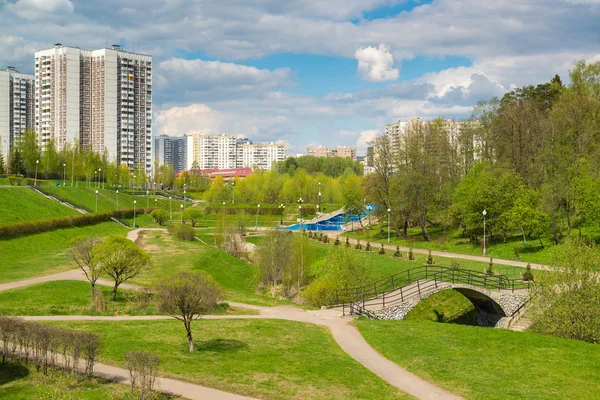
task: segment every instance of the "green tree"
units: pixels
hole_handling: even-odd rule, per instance
[[[150,215],[154,220],[157,223],[162,226],[169,218],[169,213],[162,209],[156,209],[151,212]]]
[[[192,223],[192,227],[195,227],[198,222],[202,219],[203,214],[203,210],[194,207],[186,209],[183,213],[183,218],[184,220],[188,220]]]
[[[128,239],[117,236],[111,236],[103,242],[95,246],[92,251],[92,259],[94,263],[100,267],[103,273],[111,277],[114,281],[112,301],[116,300],[118,286],[135,277],[150,267],[150,260],[147,254]]]
[[[223,295],[221,288],[211,277],[204,273],[187,271],[178,273],[160,281],[156,287],[156,296],[159,310],[164,313],[171,315],[175,318],[183,322],[186,331],[189,349],[190,353],[194,352],[194,348],[191,325],[192,321],[211,311],[222,301]]]
[[[10,162],[10,173],[19,175],[23,175],[27,172],[26,171],[21,154],[20,150],[16,149],[13,152]]]
[[[350,176],[342,182],[342,188],[343,204],[346,212],[359,217],[364,211],[365,205],[363,201],[365,195],[361,179],[355,175]]]

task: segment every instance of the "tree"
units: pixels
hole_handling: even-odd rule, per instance
[[[183,322],[186,330],[189,348],[190,353],[194,351],[194,347],[191,326],[193,320],[210,311],[222,300],[223,294],[221,288],[211,277],[204,273],[196,272],[181,272],[160,281],[156,287],[156,296],[159,310],[164,313],[171,315],[175,318]]]
[[[278,230],[272,230],[267,233],[257,251],[260,279],[263,284],[275,287],[283,282],[286,270],[290,264],[292,236],[290,232]]]
[[[536,277],[536,283],[531,291],[532,330],[560,337],[581,340],[593,343],[600,343],[600,288],[597,268],[600,264],[599,247],[593,243],[586,243],[582,238],[572,237],[566,241],[563,245],[555,247],[552,256],[552,272],[539,272]]]
[[[162,226],[166,220],[167,221],[169,219],[169,215],[165,210],[161,209],[156,209],[151,212],[150,215],[156,222],[157,223]]]
[[[201,219],[203,215],[203,211],[197,208],[193,207],[189,208],[187,208],[183,213],[183,219],[191,221],[192,227],[195,227],[197,222]]]
[[[77,238],[71,242],[70,256],[84,273],[91,286],[91,296],[94,297],[95,293],[95,284],[101,272],[101,268],[97,263],[93,256],[93,248],[101,242],[100,238],[88,237]]]
[[[21,154],[21,152],[17,149],[16,148],[13,152],[11,159],[10,166],[10,170],[11,174],[24,175],[26,171],[25,168]]]
[[[365,211],[364,210],[365,205],[363,202],[364,196],[364,192],[361,179],[355,175],[351,175],[342,182],[342,194],[344,201],[344,206],[346,213],[358,216]]]
[[[96,245],[92,251],[92,261],[101,268],[102,272],[111,277],[114,281],[112,301],[116,300],[117,290],[120,285],[128,280],[133,278],[145,270],[150,266],[150,260],[147,254],[139,248],[131,241],[125,238],[116,236],[111,236],[100,244]]]

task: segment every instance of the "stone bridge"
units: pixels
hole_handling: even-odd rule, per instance
[[[504,275],[488,276],[476,271],[432,266],[424,266],[411,269],[359,288],[344,289],[336,291],[333,301],[345,313],[363,315],[373,319],[390,320],[403,319],[419,302],[435,293],[445,290],[456,290],[471,302],[477,312],[478,325],[489,326],[501,326],[503,322],[512,323],[516,315],[520,315],[529,298],[529,283],[510,279]]]

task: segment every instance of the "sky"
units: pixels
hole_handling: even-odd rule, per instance
[[[356,146],[362,154],[370,140],[386,129],[384,125],[413,117],[428,119],[443,117],[459,120],[468,117],[476,101],[502,95],[515,87],[546,82],[558,73],[566,83],[573,60],[600,61],[600,0],[292,0],[0,0],[0,68],[10,65],[29,73],[33,72],[34,52],[59,43],[93,50],[119,43],[127,50],[153,55],[154,134],[180,135],[193,133],[242,135],[258,142],[286,142],[288,154],[306,153],[307,146]]]

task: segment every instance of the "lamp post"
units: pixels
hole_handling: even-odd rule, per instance
[[[66,163],[64,163],[63,166],[64,170],[63,175],[63,185],[66,186]]]
[[[96,170],[94,171],[95,175],[94,177],[95,185],[96,190],[98,187],[98,171]]]
[[[133,225],[134,229],[136,226],[136,222],[135,224],[136,218],[136,205],[137,201],[135,200],[133,201],[134,207],[134,214]]]
[[[154,194],[152,195],[156,196],[156,182],[153,182],[153,188]]]
[[[102,178],[102,168],[99,168],[99,183],[101,180],[102,184],[102,188],[104,189],[104,182]]]
[[[317,204],[317,216],[316,227],[316,231],[320,230],[319,229],[319,224],[318,226],[319,221],[319,219],[318,221],[319,215],[320,206],[321,205]]]
[[[184,190],[183,193],[183,208],[185,208],[186,194],[186,190]]]
[[[387,210],[387,217],[388,239],[388,243],[390,243],[390,216],[391,210],[389,207]]]
[[[279,204],[281,205],[278,207],[280,210],[280,226],[283,226],[283,215],[285,207],[283,204]]]
[[[149,209],[149,192],[148,189],[146,194],[147,200],[147,205],[146,209]]]
[[[95,212],[99,211],[98,210],[98,190],[95,190],[96,203]]]
[[[169,196],[169,202],[170,216],[171,221],[172,219],[172,196]]]
[[[260,204],[258,204],[257,207],[256,221],[255,226],[255,231],[257,231],[258,221],[259,212],[260,208]]]
[[[486,253],[486,217],[487,213],[485,209],[484,209],[482,213],[484,222],[483,226],[484,228],[483,248],[483,254],[485,257]]]
[[[183,226],[183,215],[184,205],[182,204],[180,205],[181,217],[181,223]]]
[[[299,206],[299,211],[300,225],[300,229],[302,232],[302,205]]]
[[[158,207],[158,206],[157,202],[158,200],[156,197],[155,199],[155,209],[159,208]]]
[[[318,185],[319,189],[318,194],[318,205],[317,216],[319,211],[321,203],[321,194],[322,196],[321,189],[321,183],[319,180]]]
[[[232,190],[232,204],[236,203],[235,202],[235,182],[231,182]]]
[[[37,177],[39,161],[40,160],[36,160],[36,164],[35,177],[34,186],[38,187],[37,186]]]
[[[118,211],[119,208],[119,191],[117,188],[116,193],[116,207]]]

